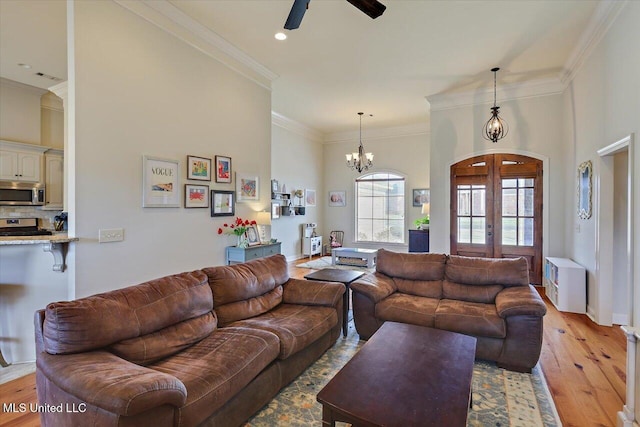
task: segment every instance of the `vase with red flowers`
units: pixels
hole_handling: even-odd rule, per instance
[[[237,236],[237,247],[244,248],[248,247],[248,241],[246,236],[246,232],[248,228],[258,223],[254,220],[244,220],[240,217],[236,217],[235,221],[231,223],[225,223],[222,227],[218,228],[218,234],[226,234],[233,235]]]

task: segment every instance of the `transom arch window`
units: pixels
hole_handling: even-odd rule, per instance
[[[361,242],[390,243],[405,243],[405,178],[397,173],[387,172],[376,172],[360,176],[356,181],[356,241]]]

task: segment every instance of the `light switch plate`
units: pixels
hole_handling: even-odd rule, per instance
[[[99,243],[115,242],[124,241],[124,228],[117,228],[115,229],[99,229]]]

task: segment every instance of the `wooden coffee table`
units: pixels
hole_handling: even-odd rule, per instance
[[[343,295],[343,336],[347,337],[348,321],[349,293],[349,285],[356,280],[364,275],[364,272],[349,270],[344,270],[327,268],[319,270],[304,276],[305,279],[319,281],[323,281],[340,282],[344,284],[346,288],[345,292]]]
[[[466,335],[424,327],[393,322],[386,322],[356,354],[317,395],[317,399],[323,406],[323,426],[335,426],[336,421],[347,422],[359,426],[465,426],[470,403],[471,383],[475,355],[476,339]]]

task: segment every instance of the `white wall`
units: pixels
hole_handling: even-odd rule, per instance
[[[35,144],[40,144],[40,124],[41,120],[40,115],[41,97],[46,91],[41,89],[4,79],[0,79],[0,139],[19,142]]]
[[[319,199],[324,194],[323,183],[323,151],[322,144],[313,138],[274,124],[272,128],[272,150],[271,154],[272,178],[278,180],[280,186],[285,184],[288,193],[298,189],[311,189],[316,190],[316,195]],[[282,243],[281,248],[283,254],[290,260],[302,257],[302,228],[301,224],[308,223],[318,223],[318,234],[322,235],[321,231],[325,222],[323,212],[323,206],[318,199],[316,207],[306,207],[304,216],[282,217],[271,221],[271,237],[277,239]],[[328,239],[328,235],[323,235],[323,239]],[[292,203],[296,204],[294,198]]]
[[[224,263],[224,246],[236,244],[232,236],[216,235],[217,228],[230,218],[211,218],[208,209],[160,208],[142,208],[142,155],[148,155],[179,160],[181,165],[181,193],[186,182],[186,155],[194,155],[212,158],[217,154],[231,157],[234,171],[258,175],[260,179],[260,201],[235,205],[239,217],[255,219],[255,212],[269,206],[271,116],[270,111],[270,92],[112,2],[75,2],[75,82],[70,82],[75,88],[75,203],[73,207],[76,235],[81,239],[76,248],[76,296],[80,297],[137,283],[170,274]],[[124,242],[97,244],[99,228],[125,228]],[[234,184],[209,183],[211,188],[230,190],[235,186],[235,177]]]
[[[548,184],[543,190],[544,207],[543,212],[543,256],[562,256],[564,252],[563,232],[564,228],[565,167],[565,162],[561,132],[563,123],[561,95],[550,95],[506,101],[499,101],[501,115],[509,125],[510,131],[506,137],[495,144],[482,138],[482,129],[490,114],[490,106],[485,104],[431,111],[431,211],[430,242],[432,251],[450,253],[450,168],[452,164],[469,157],[480,154],[497,152],[518,153],[545,160],[549,160],[543,181]]]
[[[367,247],[384,247],[398,251],[406,251],[408,244],[408,230],[415,227],[413,222],[422,216],[420,207],[412,207],[412,188],[430,188],[429,173],[429,162],[430,142],[427,127],[424,126],[406,133],[402,128],[390,130],[398,136],[391,135],[387,132],[373,130],[368,132],[363,130],[363,144],[366,152],[374,153],[374,167],[366,172],[387,171],[398,173],[406,177],[405,186],[405,245],[393,244],[375,245],[355,243],[355,181],[361,174],[346,167],[345,155],[358,150],[359,138],[358,133],[351,133],[348,137],[330,136],[324,147],[324,172],[325,192],[317,197],[326,214],[326,221],[323,225],[323,232],[326,237],[332,229],[345,231],[344,246]],[[346,207],[328,207],[328,191],[346,191]],[[330,142],[336,139],[340,142]]]
[[[572,139],[566,143],[575,145],[575,157],[567,159],[568,168],[574,171],[582,161],[597,159],[596,151],[617,141],[632,133],[638,138],[640,119],[640,57],[640,28],[637,24],[640,20],[640,2],[627,2],[609,30],[587,58],[564,94],[564,111],[567,119],[564,125]],[[596,279],[597,258],[596,253],[596,217],[589,220],[580,221],[580,232],[571,226],[568,238],[570,242],[567,248],[567,255],[586,267],[588,271],[588,300],[590,313],[597,316],[597,311],[593,305],[596,300],[599,286],[605,286],[604,291],[610,293],[611,285],[607,283],[599,284]],[[640,268],[636,267],[634,275],[635,295],[633,324],[638,325],[640,321]],[[636,172],[634,202],[635,217],[637,218],[640,199],[640,186],[637,181],[640,168],[640,150],[636,149],[632,161]],[[568,217],[576,218],[575,209],[575,178],[565,183],[566,191],[574,196],[565,201]],[[635,257],[634,266],[640,265],[640,241],[637,230],[639,225],[637,219],[633,244]],[[600,173],[598,162],[594,162],[594,181],[596,188]],[[596,193],[594,200],[599,200]]]

